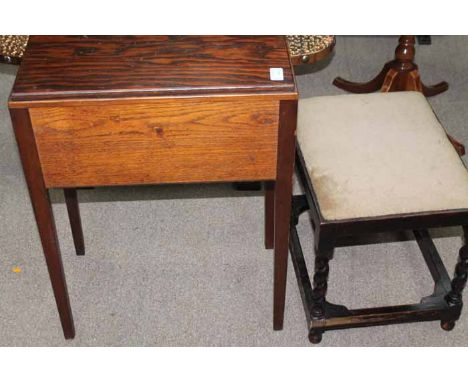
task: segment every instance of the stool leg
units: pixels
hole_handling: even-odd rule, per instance
[[[77,190],[74,188],[66,188],[64,190],[65,198],[71,229],[76,252],[76,254],[80,256],[85,254],[84,240],[79,209],[77,194]]]
[[[328,286],[329,262],[333,255],[333,249],[328,251],[316,251],[315,266],[313,281],[312,299],[313,303],[311,314],[313,320],[320,320],[325,318],[325,311],[326,295]],[[312,343],[316,344],[321,341],[323,331],[311,329],[309,335],[309,339]]]
[[[450,292],[445,296],[447,303],[451,306],[462,306],[462,293],[467,281],[468,275],[468,245],[467,241],[468,231],[468,227],[463,227],[465,236],[465,244],[461,248],[459,252],[459,258],[457,264],[455,268],[455,274],[453,279],[452,279]],[[455,321],[442,321],[441,325],[444,330],[452,330],[455,324]]]
[[[324,310],[328,285],[329,265],[329,261],[331,258],[333,251],[326,251],[322,252],[317,252],[315,262],[315,268],[313,280],[313,307],[312,312],[314,318],[320,319],[324,318]]]
[[[455,275],[452,280],[451,287],[451,291],[447,294],[446,299],[451,305],[458,305],[462,303],[462,292],[466,284],[468,273],[468,246],[466,244],[460,249],[458,262],[455,268]]]

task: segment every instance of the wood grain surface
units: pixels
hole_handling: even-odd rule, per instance
[[[48,188],[105,185],[227,181],[269,180],[276,178],[276,157],[278,130],[278,101],[266,101],[253,103],[239,100],[233,102],[202,99],[187,100],[162,100],[158,103],[111,106],[32,108],[30,113],[45,182]]]
[[[98,36],[32,36],[30,40],[11,95],[11,101],[35,101],[49,99],[74,99],[79,98],[163,96],[252,93],[295,93],[296,89],[284,37],[279,36]],[[269,71],[271,67],[284,68],[284,81],[271,81]]]

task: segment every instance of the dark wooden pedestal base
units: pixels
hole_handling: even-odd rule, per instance
[[[453,329],[457,320],[460,316],[462,308],[461,292],[466,282],[468,267],[468,248],[465,244],[461,249],[459,261],[456,268],[454,279],[451,281],[428,231],[424,229],[412,231],[435,283],[433,295],[424,298],[417,304],[381,307],[351,310],[342,305],[336,305],[326,301],[325,296],[327,288],[328,268],[328,262],[331,258],[332,250],[316,250],[315,270],[312,287],[296,228],[299,215],[310,208],[305,195],[293,196],[292,219],[290,234],[290,250],[293,264],[306,315],[309,332],[309,341],[315,344],[320,342],[324,331],[341,329],[426,321],[440,320],[442,329],[449,331]]]
[[[414,36],[400,36],[399,43],[395,51],[395,59],[386,63],[380,73],[374,78],[368,82],[363,83],[359,83],[348,81],[340,77],[335,78],[333,84],[342,89],[354,93],[365,93],[374,92],[380,90],[384,92],[391,91],[421,91],[426,97],[434,96],[448,90],[448,83],[444,81],[432,86],[427,86],[422,83],[419,75],[418,66],[414,63],[415,51],[414,45],[415,41]]]

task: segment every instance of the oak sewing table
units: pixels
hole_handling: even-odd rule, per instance
[[[77,254],[85,254],[76,188],[102,186],[208,182],[265,181],[265,246],[274,249],[274,329],[280,330],[283,324],[297,105],[298,94],[284,37],[168,36],[31,36],[9,100],[10,112],[27,183],[65,338],[74,338],[75,331],[51,204],[48,191],[54,188],[64,189]]]

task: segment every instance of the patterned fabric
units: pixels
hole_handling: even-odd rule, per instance
[[[23,55],[26,48],[28,42],[29,36],[19,35],[0,35],[0,61],[8,63],[19,63]]]
[[[289,35],[286,36],[290,52],[292,56],[298,56],[315,54],[328,48],[334,44],[335,39],[333,35]]]

